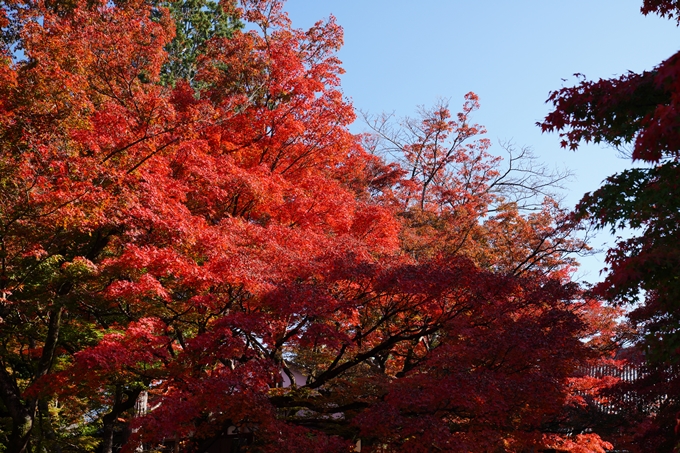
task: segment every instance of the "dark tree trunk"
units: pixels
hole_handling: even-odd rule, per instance
[[[117,385],[115,390],[114,403],[110,412],[103,416],[103,430],[102,453],[113,453],[113,442],[114,438],[116,421],[121,414],[130,409],[134,408],[138,398],[143,389],[137,388],[124,392],[121,385]],[[124,401],[123,396],[128,396]]]
[[[21,393],[13,377],[8,373],[4,364],[0,363],[0,397],[8,410],[12,419],[12,432],[10,436],[7,453],[26,453],[34,423],[37,405],[37,400],[33,398],[22,402]],[[35,371],[34,380],[46,375],[52,366],[58,340],[63,308],[59,307],[53,309],[50,313],[48,330],[41,356]]]
[[[38,405],[39,416],[41,431],[46,439],[48,440],[50,449],[49,451],[55,453],[62,453],[62,449],[56,442],[57,436],[52,423],[52,417],[49,411],[49,403],[45,400],[39,400]]]

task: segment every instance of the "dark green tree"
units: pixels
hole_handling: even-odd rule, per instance
[[[161,79],[163,83],[173,85],[179,79],[184,79],[193,85],[197,59],[204,49],[205,43],[212,38],[229,38],[234,30],[242,28],[243,24],[239,19],[236,9],[230,3],[218,2],[211,0],[179,0],[167,2],[163,1],[160,5],[167,7],[175,24],[175,37],[167,47],[168,59],[162,70]]]

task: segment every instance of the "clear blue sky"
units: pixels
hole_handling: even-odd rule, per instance
[[[564,203],[572,207],[585,192],[596,189],[604,178],[631,165],[629,161],[618,158],[614,149],[586,145],[575,153],[560,149],[558,134],[544,134],[534,125],[548,113],[549,107],[545,102],[550,91],[575,82],[572,74],[581,73],[592,79],[613,77],[626,72],[650,69],[680,49],[680,30],[673,22],[654,16],[642,16],[639,11],[642,0],[475,0],[422,0],[418,2],[398,0],[288,0],[285,7],[296,28],[308,28],[316,21],[333,14],[345,32],[345,44],[339,55],[346,71],[343,77],[343,90],[357,108],[374,113],[394,111],[398,116],[413,115],[417,105],[432,105],[439,97],[450,98],[453,112],[461,105],[464,94],[472,90],[480,96],[481,106],[473,120],[485,126],[492,141],[511,140],[518,146],[530,146],[543,161],[552,165],[570,168],[575,174]],[[582,260],[582,279],[596,282],[603,258],[602,254]],[[606,248],[614,238],[602,233],[591,245]],[[352,129],[360,132],[364,127],[358,122]],[[495,152],[502,153],[496,143]]]

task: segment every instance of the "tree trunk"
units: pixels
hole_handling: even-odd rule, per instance
[[[13,417],[13,427],[8,447],[7,453],[26,453],[27,451],[31,432],[33,425],[33,417],[28,412],[25,416],[19,419]]]
[[[21,400],[20,391],[13,378],[7,372],[4,364],[0,364],[0,396],[8,411],[12,419],[12,431],[9,440],[7,453],[25,453],[27,448],[28,442],[33,425],[35,406],[32,411],[29,404],[28,408]]]
[[[28,446],[31,432],[33,428],[38,401],[34,398],[22,402],[21,393],[13,377],[8,373],[5,365],[0,362],[0,397],[5,405],[12,419],[12,432],[10,436],[7,453],[26,453]],[[48,330],[43,349],[34,377],[35,380],[47,374],[52,365],[59,336],[63,307],[53,308],[50,313]]]
[[[135,407],[139,396],[143,389],[138,388],[124,392],[121,385],[117,385],[115,390],[114,403],[109,413],[103,416],[103,430],[102,453],[113,453],[113,440],[115,428],[115,424],[118,417],[126,411]],[[124,395],[128,396],[124,401],[123,398]]]
[[[39,400],[38,405],[39,416],[41,431],[49,443],[50,450],[48,451],[55,453],[61,453],[62,451],[61,447],[56,443],[57,439],[57,436],[52,423],[52,417],[49,411],[49,403],[45,400]]]

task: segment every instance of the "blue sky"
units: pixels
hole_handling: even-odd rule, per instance
[[[596,189],[604,178],[631,165],[629,161],[619,158],[615,150],[601,146],[584,146],[575,153],[560,149],[558,134],[543,134],[535,124],[549,112],[549,106],[545,102],[551,90],[575,83],[574,73],[584,73],[588,79],[609,78],[626,72],[650,69],[680,49],[680,30],[673,22],[654,16],[642,16],[639,11],[642,0],[475,0],[422,0],[418,2],[399,0],[288,0],[285,7],[296,28],[308,28],[316,21],[333,14],[345,32],[345,44],[339,54],[346,72],[343,76],[343,90],[357,108],[372,113],[395,112],[397,116],[413,115],[418,105],[430,106],[439,98],[448,98],[453,112],[462,104],[464,94],[472,90],[480,96],[481,108],[472,119],[488,128],[488,136],[494,143],[492,150],[501,153],[498,140],[511,140],[517,147],[528,146],[545,162],[552,166],[569,167],[575,174],[565,194],[565,204],[572,207],[584,193]],[[600,255],[582,259],[582,280],[597,281],[604,256]],[[591,244],[597,247],[607,247],[614,238],[602,233]],[[358,133],[365,129],[358,121],[352,128]]]

